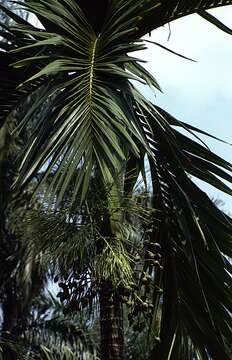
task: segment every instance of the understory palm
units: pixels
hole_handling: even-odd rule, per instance
[[[46,182],[50,182],[45,203],[59,209],[67,193],[72,185],[70,211],[74,205],[86,206],[93,179],[97,179],[103,194],[106,210],[100,220],[104,225],[99,231],[103,244],[99,250],[104,262],[108,258],[106,249],[121,248],[120,253],[127,265],[125,234],[119,224],[124,224],[125,214],[121,203],[131,201],[136,183],[141,173],[146,185],[145,162],[149,163],[152,191],[151,208],[157,211],[152,217],[152,225],[141,242],[143,251],[139,260],[143,267],[138,280],[140,286],[142,276],[150,277],[153,284],[151,297],[153,308],[151,327],[156,324],[162,307],[159,335],[151,355],[155,359],[210,359],[229,359],[232,322],[231,265],[227,258],[231,256],[231,219],[214,205],[205,193],[196,186],[191,176],[198,178],[229,194],[231,190],[223,181],[231,182],[231,164],[214,154],[198,138],[204,132],[176,119],[162,109],[147,100],[130,80],[139,81],[158,91],[160,87],[152,75],[147,72],[133,53],[145,49],[146,45],[141,37],[154,29],[179,17],[196,12],[226,32],[231,31],[204,10],[209,8],[231,4],[231,1],[137,1],[113,0],[109,1],[39,0],[27,0],[25,6],[26,10],[36,15],[44,27],[39,28],[10,13],[16,23],[14,27],[6,27],[2,34],[11,42],[2,44],[0,78],[1,76],[0,119],[4,125],[16,108],[33,98],[33,104],[20,119],[17,133],[22,133],[30,126],[31,135],[19,159],[20,164],[16,187],[25,187],[36,173],[40,172],[37,190],[42,191]],[[107,349],[102,347],[102,358],[120,359],[123,355],[123,345],[122,332],[118,331],[117,338],[118,343],[112,343],[112,337],[106,337],[111,354],[106,355]],[[108,288],[116,297],[117,287],[111,276],[102,278],[99,296],[103,295],[104,311],[109,307]],[[117,273],[119,283],[124,277],[125,267],[121,267]],[[196,136],[194,140],[183,133],[183,129]],[[116,303],[113,298],[110,309],[115,311]],[[159,247],[159,260],[154,246]],[[121,311],[121,306],[117,311],[117,317]],[[111,349],[117,349],[114,356]],[[128,269],[133,269],[129,261]]]

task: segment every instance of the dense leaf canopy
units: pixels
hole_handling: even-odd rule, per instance
[[[99,174],[106,187],[117,182],[120,192],[128,196],[132,191],[140,173],[145,173],[144,162],[145,154],[149,162],[152,181],[153,208],[158,210],[150,240],[161,245],[163,271],[156,270],[155,285],[163,288],[163,306],[160,337],[161,341],[154,348],[154,357],[158,354],[160,359],[192,359],[194,355],[201,359],[230,359],[229,346],[232,342],[232,321],[231,317],[232,301],[232,269],[227,257],[232,257],[231,219],[216,207],[206,194],[196,186],[191,175],[229,194],[231,190],[223,181],[231,182],[231,164],[210,151],[208,147],[199,140],[199,136],[205,133],[173,117],[165,111],[147,100],[137,89],[131,80],[139,81],[156,91],[160,90],[159,84],[143,67],[140,60],[133,56],[133,52],[143,50],[146,46],[141,36],[158,27],[181,16],[196,12],[225,31],[230,31],[205,11],[210,8],[223,5],[230,5],[232,1],[164,1],[118,0],[89,2],[65,0],[29,0],[25,6],[26,10],[38,16],[44,28],[40,29],[1,7],[16,22],[14,27],[3,26],[0,57],[0,120],[4,127],[11,115],[21,105],[33,98],[33,104],[20,119],[16,131],[22,134],[28,126],[32,131],[20,158],[21,164],[16,186],[24,186],[43,168],[38,189],[52,175],[49,191],[61,202],[71,183],[73,183],[73,202],[79,199],[82,203],[86,198],[92,176]],[[155,306],[160,302],[160,295],[154,290],[153,298]],[[97,18],[93,13],[94,8],[103,15]],[[154,307],[154,319],[157,315],[157,306]],[[195,134],[195,141],[187,134]]]

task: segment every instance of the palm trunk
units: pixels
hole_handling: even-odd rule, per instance
[[[111,282],[105,282],[101,287],[99,296],[100,304],[100,318],[101,340],[101,360],[121,360],[124,358],[123,353],[124,342],[123,325],[123,321],[122,304],[119,300],[118,296],[114,292]]]

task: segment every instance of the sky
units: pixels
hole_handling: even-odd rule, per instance
[[[154,76],[161,86],[163,93],[152,93],[145,89],[146,94],[153,102],[162,107],[180,120],[187,122],[229,142],[232,144],[232,36],[223,32],[197,15],[191,15],[170,23],[171,33],[170,39],[168,41],[169,31],[168,26],[155,30],[147,39],[157,42],[179,53],[197,61],[197,63],[185,60],[170,53],[153,44],[147,44],[148,49],[137,55],[148,62],[144,65]],[[223,210],[232,214],[232,198],[216,189],[205,185],[198,181],[198,185],[213,198],[219,198],[224,201]],[[228,161],[232,162],[232,146],[213,140],[206,139],[210,149]],[[209,11],[232,29],[232,6],[227,6]]]

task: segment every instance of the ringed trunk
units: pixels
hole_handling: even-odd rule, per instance
[[[123,360],[124,356],[124,345],[123,322],[123,318],[122,305],[117,294],[115,294],[114,290],[110,282],[104,282],[101,287],[99,296],[100,306],[100,320],[101,340],[101,344],[100,348],[101,352],[101,360]]]

